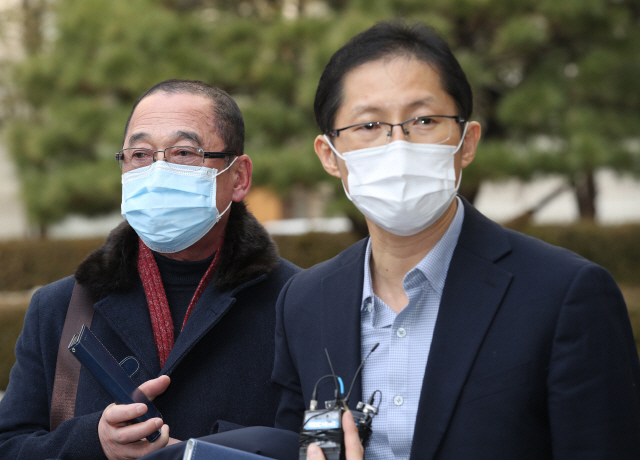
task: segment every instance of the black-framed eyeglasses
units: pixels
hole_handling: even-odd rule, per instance
[[[238,155],[234,152],[209,152],[205,151],[201,148],[190,146],[173,146],[160,150],[154,150],[146,148],[126,148],[115,154],[115,157],[119,164],[121,170],[131,170],[151,166],[156,160],[156,154],[162,152],[164,159],[169,165],[173,164],[195,166],[203,166],[205,159],[220,159]]]
[[[325,134],[334,137],[339,137],[344,140],[349,150],[378,146],[389,142],[392,136],[393,127],[400,126],[407,139],[412,142],[427,143],[443,143],[452,137],[453,125],[466,123],[466,119],[456,115],[426,115],[411,118],[400,123],[391,123],[376,121],[360,123],[329,131]]]

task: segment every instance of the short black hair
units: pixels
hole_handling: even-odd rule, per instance
[[[123,140],[123,147],[131,119],[136,108],[143,99],[152,94],[162,92],[172,94],[190,94],[202,96],[209,99],[212,103],[212,115],[213,125],[225,144],[224,150],[242,155],[244,151],[245,128],[242,113],[234,100],[224,91],[201,81],[193,80],[169,79],[156,84],[140,96],[134,105],[126,123]]]
[[[337,51],[333,55],[322,73],[315,96],[314,107],[316,122],[321,131],[326,134],[336,128],[334,124],[337,111],[342,103],[344,78],[347,73],[360,65],[386,57],[404,56],[417,58],[431,65],[440,77],[442,87],[454,100],[460,117],[467,121],[470,117],[473,109],[472,90],[465,74],[446,41],[431,27],[421,22],[407,23],[401,20],[380,22],[355,36]]]

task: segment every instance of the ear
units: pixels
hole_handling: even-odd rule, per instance
[[[464,168],[468,166],[473,160],[475,158],[476,148],[481,136],[481,126],[478,122],[472,121],[468,125],[463,143],[461,147],[461,167]]]
[[[335,177],[342,178],[340,170],[337,163],[339,160],[329,145],[327,139],[323,135],[319,135],[315,138],[314,145],[314,149],[324,168],[329,174]]]
[[[233,166],[231,168],[235,175],[235,181],[233,186],[232,201],[239,202],[243,200],[250,190],[252,178],[252,163],[248,155],[240,155],[237,159]]]

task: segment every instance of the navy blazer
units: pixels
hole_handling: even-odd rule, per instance
[[[640,366],[624,300],[609,272],[571,252],[506,229],[487,219],[465,201],[465,219],[446,279],[419,402],[411,455],[411,459],[640,459]],[[292,277],[281,292],[277,305],[276,360],[272,380],[284,389],[276,420],[276,426],[298,432],[316,380],[331,372],[324,353],[327,348],[336,373],[349,383],[361,361],[360,319],[366,239],[330,260]],[[327,382],[320,385],[318,396],[319,405],[333,398],[333,385]],[[362,399],[360,379],[356,381],[350,403],[352,407]]]

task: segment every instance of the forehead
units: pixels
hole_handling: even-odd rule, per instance
[[[456,115],[456,107],[453,98],[444,90],[439,73],[428,63],[414,57],[397,56],[383,58],[365,63],[349,71],[343,79],[342,103],[336,114],[336,125],[351,122],[359,122],[363,116],[370,120],[396,122],[415,116],[430,114]]]
[[[141,142],[146,142],[157,148],[166,147],[183,138],[185,133],[190,133],[196,136],[190,136],[200,139],[203,147],[208,147],[205,143],[212,142],[218,137],[214,130],[212,102],[203,96],[184,93],[172,94],[160,92],[149,95],[142,99],[132,114],[125,140],[126,145],[137,144]],[[154,145],[164,143],[169,142],[169,145]]]

